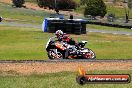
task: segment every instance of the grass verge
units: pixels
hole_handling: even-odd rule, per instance
[[[50,33],[45,33],[41,32],[41,29],[29,28],[15,27],[5,26],[1,26],[0,29],[0,60],[43,60],[48,58],[45,50],[45,46],[48,40],[51,36],[54,36],[54,34]],[[89,41],[86,47],[90,48],[96,53],[97,57],[97,59],[132,59],[132,54],[131,56],[132,48],[132,36],[122,35],[105,34],[97,33],[87,33],[89,34],[81,35],[73,35],[69,36],[71,37],[77,41],[81,41],[84,40]]]
[[[105,30],[112,31],[119,31],[128,32],[132,32],[132,29],[120,28],[110,27],[97,25],[91,24],[87,24],[87,28],[90,29]]]
[[[80,85],[76,83],[76,75],[79,73],[73,72],[61,72],[57,73],[53,73],[40,75],[33,74],[33,75],[26,76],[20,75],[0,75],[0,87],[3,88],[74,88],[72,87],[77,88],[83,88],[81,87],[86,88],[131,88],[132,86],[132,84],[131,83],[127,84],[87,84],[83,86]],[[90,74],[130,74],[132,77],[132,71],[130,70],[126,70],[128,71],[124,70],[120,71],[121,70],[116,71],[112,71],[104,70],[102,71],[91,71],[87,73]]]
[[[51,14],[43,11],[29,9],[23,8],[13,8],[11,5],[7,4],[0,3],[0,10],[1,14],[0,15],[4,18],[12,19],[16,19],[20,21],[20,22],[23,21],[28,23],[32,23],[41,24],[44,18],[45,17],[49,17],[49,14]]]

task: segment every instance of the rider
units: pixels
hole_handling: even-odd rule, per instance
[[[65,33],[62,32],[64,31],[58,30],[55,32],[56,38],[57,36],[58,41],[62,41],[67,43],[71,45],[76,45],[77,44],[73,39],[69,37],[70,36]]]
[[[73,39],[69,37],[70,36],[65,33],[62,32],[64,31],[58,30],[55,32],[56,38],[57,36],[58,41],[62,41],[67,43],[68,44],[77,46],[78,45]],[[71,58],[70,56],[68,57],[69,48],[67,49],[66,50],[65,57],[68,58],[66,57]],[[73,50],[74,51],[70,51],[71,54],[74,54],[77,53]]]

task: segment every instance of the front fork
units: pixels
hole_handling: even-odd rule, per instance
[[[58,57],[57,49],[51,49],[51,55],[56,58]]]

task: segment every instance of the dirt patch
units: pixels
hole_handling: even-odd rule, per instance
[[[11,4],[12,2],[12,0],[1,0],[0,2],[6,3],[7,4]]]
[[[1,71],[8,72],[15,72],[21,74],[30,74],[34,73],[39,74],[48,73],[52,73],[66,71],[78,71],[78,67],[81,66],[85,68],[87,70],[131,70],[132,68],[132,62],[51,62],[51,63],[49,62],[45,63],[45,62],[43,63],[36,62],[32,63],[0,63],[0,71],[3,72]]]

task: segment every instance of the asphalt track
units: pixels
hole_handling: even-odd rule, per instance
[[[42,63],[59,63],[57,62],[61,63],[66,62],[68,63],[73,62],[77,63],[75,62],[132,62],[132,60],[128,60],[128,58],[126,61],[126,59],[112,60],[108,59],[110,60],[103,60],[105,59],[100,60],[94,59],[96,60],[87,60],[81,59],[77,59],[71,60],[66,59],[62,60],[0,60],[0,63],[37,63],[35,62]]]
[[[13,26],[24,27],[28,27],[41,29],[42,25],[35,25],[29,24],[25,23],[27,24],[22,23],[10,22],[2,22],[1,21],[0,26],[4,25],[7,26],[5,25],[9,26]],[[103,30],[91,29],[87,29],[87,32],[92,32],[101,33],[105,33],[116,34],[120,34],[123,35],[121,34],[126,35],[132,35],[132,32],[122,31],[117,31],[107,30]],[[125,29],[128,30],[132,30],[132,29]]]

